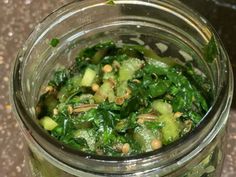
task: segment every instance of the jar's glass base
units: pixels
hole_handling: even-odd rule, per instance
[[[216,146],[213,151],[210,152],[200,163],[189,166],[185,169],[181,169],[185,172],[176,176],[175,174],[171,174],[166,176],[167,177],[216,177],[220,176],[221,172],[221,168],[223,161],[224,153],[223,155],[222,147],[220,147]],[[69,174],[62,170],[54,166],[40,156],[40,154],[36,152],[34,152],[29,148],[27,148],[27,165],[28,173],[27,175],[31,177],[89,177],[96,176],[98,177],[98,175],[89,175],[89,174],[85,176],[76,176]],[[158,175],[153,175],[155,176],[150,176],[153,177],[161,177]]]

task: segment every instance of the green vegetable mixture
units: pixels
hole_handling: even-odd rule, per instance
[[[179,139],[184,136],[195,128],[209,109],[211,91],[209,82],[204,75],[197,73],[191,62],[183,63],[171,57],[161,57],[155,52],[140,45],[130,45],[126,44],[119,46],[112,42],[105,42],[83,49],[78,55],[73,66],[69,68],[61,68],[55,72],[44,93],[40,98],[36,110],[41,126],[52,136],[61,142],[81,151],[93,154],[109,156],[130,156],[159,149]],[[53,44],[57,45],[58,41],[54,41]]]

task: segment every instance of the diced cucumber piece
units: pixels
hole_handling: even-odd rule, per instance
[[[104,82],[96,93],[95,92],[94,99],[96,103],[99,103],[103,102],[108,98],[110,98],[112,102],[113,94],[114,96],[114,91],[112,85],[113,84],[109,81],[107,80],[105,81]],[[114,97],[115,99],[115,96]]]
[[[152,105],[153,109],[161,114],[171,114],[173,110],[171,105],[168,103],[164,102],[161,100],[157,100],[153,102]]]
[[[74,76],[70,79],[73,86],[75,86],[79,87],[80,84],[82,79],[82,75],[76,75]]]
[[[117,93],[117,97],[121,97],[125,95],[127,91],[128,87],[128,83],[125,81],[124,81],[120,83],[117,88],[116,93]]]
[[[131,58],[122,62],[122,65],[119,71],[119,81],[127,81],[133,78],[133,76],[135,72],[135,71],[139,70],[144,63],[144,61],[134,58]]]
[[[42,125],[44,129],[50,131],[57,127],[58,126],[57,122],[54,121],[54,120],[47,116],[43,117],[40,121],[41,126]]]
[[[84,75],[81,82],[81,86],[90,87],[92,84],[96,76],[96,71],[93,70],[89,68],[88,67],[85,71]]]
[[[103,80],[108,80],[109,79],[116,80],[116,78],[114,72],[106,72],[108,73],[104,73],[103,78]]]
[[[164,145],[165,145],[169,144],[178,139],[179,139],[180,133],[181,131],[179,123],[174,117],[173,114],[164,114],[157,118],[159,119],[158,121],[162,123],[164,125],[161,130],[162,134],[162,141]]]
[[[118,79],[120,83],[119,84],[117,88],[117,96],[120,97],[124,96],[126,93],[128,89],[128,86],[127,81],[133,78],[135,72],[141,68],[144,62],[144,61],[135,58],[131,58],[122,62],[122,65],[119,71],[119,77]]]
[[[111,89],[108,94],[108,101],[110,102],[114,102],[116,97],[115,94],[114,90],[112,89]]]

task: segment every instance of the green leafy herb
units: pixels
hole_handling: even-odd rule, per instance
[[[115,5],[115,4],[114,0],[109,0],[105,3],[111,5]]]
[[[217,55],[218,51],[216,43],[215,38],[216,37],[212,36],[209,42],[205,47],[204,52],[204,57],[206,61],[210,63],[213,62],[213,61]]]
[[[58,87],[65,83],[66,83],[66,82],[70,76],[70,74],[69,70],[65,69],[60,69],[56,71],[53,76],[52,80],[50,82],[51,85]]]
[[[59,44],[60,40],[58,38],[54,38],[50,41],[50,45],[53,47],[55,47]]]

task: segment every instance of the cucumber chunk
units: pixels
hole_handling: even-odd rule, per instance
[[[171,105],[168,103],[164,102],[161,100],[157,100],[153,102],[152,105],[153,109],[161,114],[168,114],[172,113],[173,110]]]
[[[54,120],[47,116],[43,117],[40,121],[41,126],[42,125],[44,129],[50,131],[57,127],[58,126],[57,122],[54,121]]]
[[[164,145],[165,145],[169,144],[178,139],[179,139],[181,130],[180,127],[179,122],[174,118],[173,114],[163,114],[158,118],[160,122],[164,125],[161,130],[162,134],[162,141]]]
[[[88,87],[90,87],[92,84],[96,76],[96,71],[93,70],[89,68],[88,67],[85,71],[84,75],[81,82],[81,86]]]

